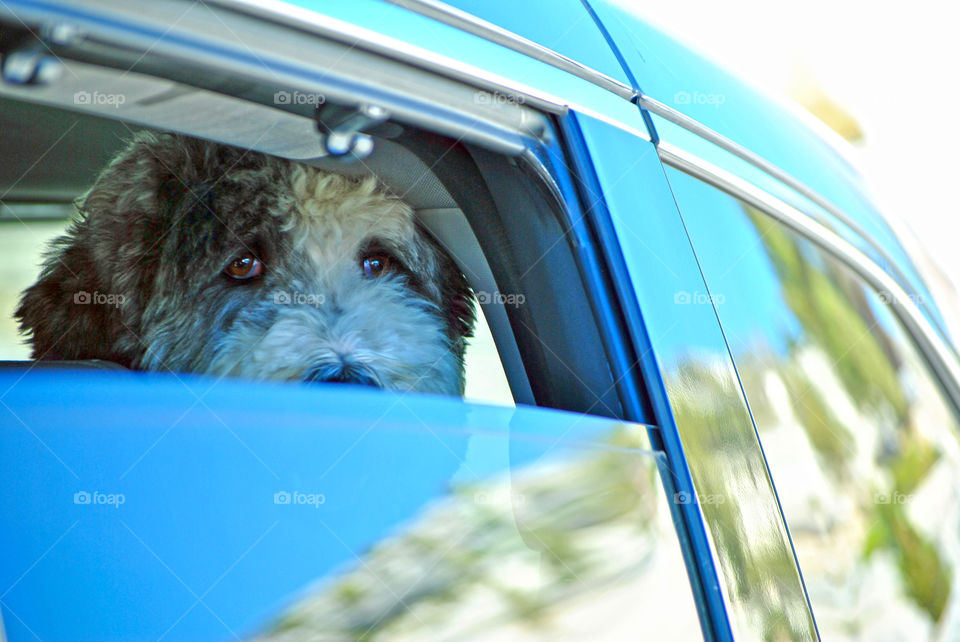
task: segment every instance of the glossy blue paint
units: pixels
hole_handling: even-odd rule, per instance
[[[608,0],[589,0],[635,78],[640,91],[711,128],[772,162],[813,188],[844,211],[911,276],[911,290],[926,294],[915,268],[893,232],[871,202],[858,173],[838,151],[810,126],[813,117],[802,118],[733,75],[647,23],[640,14]],[[655,117],[656,130],[664,140],[686,148],[689,137],[675,137],[675,126]],[[933,306],[930,314],[942,326],[940,315]],[[702,141],[690,152],[699,153],[708,142]]]
[[[164,634],[175,639],[213,639],[252,634],[266,627],[315,581],[329,579],[421,518],[425,511],[457,497],[457,489],[493,482],[517,474],[519,489],[536,470],[613,452],[654,475],[658,465],[642,426],[549,410],[475,405],[448,398],[394,394],[353,387],[258,384],[208,378],[104,372],[37,371],[0,373],[0,482],[7,490],[0,499],[0,580],[4,621],[10,640],[41,639],[155,639]],[[683,573],[679,547],[673,537],[663,541],[664,554],[675,560],[674,573]],[[671,598],[688,609],[685,617],[697,627],[689,593]],[[407,558],[413,570],[421,562]],[[274,495],[288,493],[286,503]]]
[[[398,6],[379,0],[352,0],[348,2],[333,0],[306,0],[288,4],[312,13],[319,20],[331,18],[369,31],[389,46],[387,39],[415,47],[440,64],[446,61],[464,66],[477,76],[500,79],[538,96],[545,96],[562,104],[574,104],[603,114],[607,101],[627,102],[621,98],[583,79],[479,37]],[[585,13],[571,14],[572,28],[587,39],[584,43],[570,42],[577,47],[569,53],[592,51],[594,58],[610,59],[603,66],[615,73],[619,67],[602,38]]]
[[[650,431],[652,447],[667,452],[663,481],[668,497],[676,497],[683,493],[695,494],[683,448],[671,426],[668,394],[661,377],[656,375],[659,369],[637,302],[636,297],[595,169],[578,122],[578,114],[570,114],[560,121],[570,162],[577,173],[588,216],[597,235],[597,241],[618,299],[628,334],[633,342],[636,359],[630,368],[634,371],[621,378],[642,380],[652,406],[653,417],[649,420],[658,426]],[[702,515],[696,505],[671,502],[687,563],[687,569],[697,600],[703,634],[707,640],[728,639],[729,627],[719,587],[714,559],[705,531]]]
[[[677,486],[699,500],[687,503],[679,499],[699,562],[711,624],[718,639],[762,637],[772,630],[789,639],[817,639],[817,635],[789,537],[743,393],[711,300],[654,147],[649,142],[630,138],[605,124],[586,117],[577,117],[616,233],[630,281],[645,327],[632,329],[639,345],[648,342],[653,366],[645,374],[653,396],[661,384],[666,395],[653,402],[663,443]],[[704,541],[698,541],[698,523],[706,530]],[[717,583],[710,585],[709,571],[714,570]]]
[[[651,115],[657,131],[669,145],[689,153],[761,189],[814,218],[834,231],[869,257],[882,269],[895,278],[904,290],[916,294],[915,299],[931,324],[938,329],[943,337],[947,339],[944,320],[927,287],[899,241],[882,243],[864,229],[860,228],[856,218],[852,220],[858,229],[853,228],[834,214],[748,162],[657,115]]]
[[[700,501],[672,503],[707,635],[720,639],[774,635],[811,640],[816,633],[786,528],[712,297],[652,145],[636,106],[579,78],[394,5],[373,0],[294,3],[415,46],[574,107],[576,114],[561,119],[578,173],[591,175],[585,199],[602,218],[599,234],[646,382],[654,400],[657,428],[531,408],[506,409],[345,388],[321,389],[120,374],[10,373],[0,374],[0,483],[18,492],[0,499],[0,549],[0,587],[9,638],[48,637],[155,637],[171,626],[171,637],[207,638],[259,630],[317,579],[324,579],[464,484],[514,475],[539,462],[601,450],[642,461],[645,474],[662,467],[668,492],[687,493]],[[463,1],[455,4],[615,77],[635,85],[776,162],[847,209],[915,277],[901,248],[861,194],[855,175],[840,157],[794,118],[687,50],[604,2],[593,2],[618,51],[611,51],[583,6],[564,0],[563,4],[493,5]],[[761,299],[757,307],[723,310],[724,329],[741,336],[757,326],[776,329],[772,350],[783,352],[800,331],[755,255],[741,267],[755,279],[726,285]],[[723,166],[789,202],[802,198],[756,169],[662,119],[657,121],[665,140]],[[699,232],[718,246],[742,246],[753,240],[741,226]],[[323,505],[277,505],[272,494],[290,491],[324,496]],[[121,506],[74,504],[74,493],[94,492],[125,497]],[[645,430],[666,454],[650,453]],[[723,97],[723,104],[699,101],[697,95]],[[563,162],[552,147],[547,163]],[[621,55],[628,68],[617,69],[615,53]],[[563,184],[564,198],[573,198],[573,187]]]
[[[535,18],[528,10],[530,5],[503,1],[475,0],[451,0],[445,3],[496,25],[563,55],[625,84],[630,85],[627,75],[580,0],[551,0],[548,7],[539,7]]]
[[[834,147],[810,131],[808,126],[792,114],[786,113],[781,105],[747,85],[728,71],[716,65],[652,26],[642,18],[639,11],[632,11],[608,0],[589,0],[591,5],[609,32],[636,79],[640,91],[718,131],[790,171],[801,170],[798,177],[815,179],[814,185],[829,195],[834,191],[845,193],[860,182],[856,172]]]
[[[681,172],[669,169],[667,174],[711,291],[719,298],[717,310],[747,396],[793,538],[820,632],[825,639],[874,639],[882,635],[911,640],[950,638],[955,625],[944,605],[957,596],[948,553],[959,545],[960,533],[920,506],[937,506],[949,514],[950,497],[960,486],[956,414],[885,298],[845,266],[782,224]],[[911,465],[921,449],[931,453],[937,464]],[[885,591],[887,583],[911,587],[906,591]],[[893,522],[896,537],[885,535]]]

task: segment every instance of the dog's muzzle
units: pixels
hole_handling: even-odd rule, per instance
[[[361,366],[342,364],[331,364],[318,367],[310,371],[305,378],[306,383],[343,383],[368,386],[379,388],[380,384],[372,372]]]

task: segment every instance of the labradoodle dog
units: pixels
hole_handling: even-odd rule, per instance
[[[475,321],[474,299],[464,275],[437,243],[419,226],[409,206],[380,188],[374,179],[353,180],[298,163],[178,135],[141,133],[103,170],[91,190],[79,201],[80,217],[53,246],[38,281],[25,292],[15,316],[32,342],[34,359],[106,359],[134,369],[205,373],[263,379],[358,383],[393,389],[461,395],[464,387],[464,348]]]

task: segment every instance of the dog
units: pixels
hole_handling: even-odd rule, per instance
[[[468,282],[451,257],[417,221],[411,207],[379,185],[375,178],[352,179],[292,161],[179,135],[140,132],[99,175],[91,189],[76,202],[80,216],[51,247],[37,282],[24,292],[16,316],[37,360],[108,360],[135,370],[187,372],[271,380],[357,383],[391,390],[463,395],[464,351],[476,321],[475,300]]]

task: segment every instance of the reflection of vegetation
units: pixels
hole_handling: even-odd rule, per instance
[[[730,592],[742,616],[752,619],[760,614],[760,622],[751,621],[754,630],[760,630],[763,640],[807,639],[815,635],[804,626],[809,620],[805,611],[790,612],[791,607],[804,608],[806,600],[799,588],[793,554],[782,542],[779,524],[769,524],[770,533],[747,532],[738,497],[748,488],[767,486],[768,482],[762,461],[744,461],[745,453],[757,453],[753,431],[731,431],[724,428],[742,423],[745,409],[738,403],[740,391],[720,388],[724,381],[694,359],[678,365],[679,377],[690,394],[673,399],[673,410],[677,423],[696,433],[698,437],[687,442],[689,460],[698,464],[691,472],[698,488],[728,489],[729,494],[720,501],[700,502],[701,509],[713,533]],[[761,475],[760,479],[747,477],[750,472]],[[754,548],[757,541],[763,541],[764,548]]]
[[[904,439],[905,443],[898,458],[892,462],[890,467],[897,492],[911,494],[924,479],[929,471],[940,458],[939,452],[925,440],[918,436],[913,438]]]
[[[908,593],[918,606],[928,612],[934,621],[939,621],[945,607],[951,584],[948,569],[934,545],[914,529],[909,520],[906,510],[910,497],[940,457],[936,449],[919,437],[904,440],[906,444],[899,455],[889,466],[895,484],[892,493],[876,495],[886,501],[877,503],[877,519],[866,541],[865,557],[882,548],[890,549],[897,557],[898,564]]]
[[[758,430],[762,431],[777,424],[778,418],[776,409],[772,406],[769,398],[765,391],[765,379],[768,368],[776,366],[776,357],[771,354],[766,342],[758,341],[736,355],[738,374],[741,380],[743,388],[747,393],[750,410]],[[752,394],[755,390],[759,394]]]
[[[840,289],[839,284],[850,279],[817,267],[805,257],[798,237],[789,233],[781,224],[772,221],[752,208],[745,207],[751,220],[762,234],[763,244],[779,276],[784,298],[810,338],[828,355],[849,395],[864,410],[872,410],[874,415],[886,413],[890,407],[901,424],[906,421],[908,411],[906,399],[891,361],[873,331],[875,324],[869,325],[865,319],[872,319],[872,313],[864,306],[859,310],[855,307],[851,296]]]
[[[744,208],[758,232],[779,279],[784,299],[802,327],[805,335],[791,342],[790,359],[774,359],[764,367],[773,368],[784,381],[791,394],[792,407],[818,457],[839,484],[858,484],[846,471],[857,444],[850,429],[857,431],[869,430],[880,439],[881,447],[874,454],[876,466],[888,470],[895,487],[890,494],[871,496],[864,518],[872,525],[864,540],[864,558],[882,549],[894,553],[907,595],[936,622],[941,619],[951,587],[951,572],[935,545],[911,524],[906,503],[941,455],[914,428],[909,401],[898,377],[901,349],[884,331],[868,301],[865,287],[795,234],[749,207]],[[813,382],[803,368],[801,356],[813,346],[823,353],[847,395],[870,424],[844,427],[821,394],[825,382]],[[756,390],[747,392],[751,400],[757,396]],[[889,451],[891,439],[895,448]]]
[[[427,507],[403,532],[380,542],[356,565],[321,586],[283,616],[263,639],[276,640],[470,639],[494,635],[504,630],[521,637],[525,628],[537,639],[554,629],[557,619],[610,592],[644,579],[644,569],[655,554],[667,559],[669,552],[661,552],[655,528],[657,516],[658,472],[653,455],[638,453],[635,427],[625,426],[602,445],[578,451],[578,457],[511,471],[511,476],[494,484],[485,481],[454,488],[450,496]],[[677,566],[671,571],[683,573],[677,550]]]
[[[949,568],[945,564],[935,546],[912,526],[907,515],[905,504],[896,502],[895,498],[889,503],[877,503],[877,519],[866,540],[865,557],[882,548],[891,550],[895,554],[907,593],[917,605],[931,616],[933,622],[938,622],[942,616],[951,587]]]
[[[808,375],[800,368],[783,367],[782,371],[787,389],[805,391],[800,395],[792,395],[791,405],[800,423],[806,432],[812,447],[835,479],[842,479],[846,477],[848,461],[853,453],[853,439],[851,434],[824,400],[819,390],[809,379]]]

